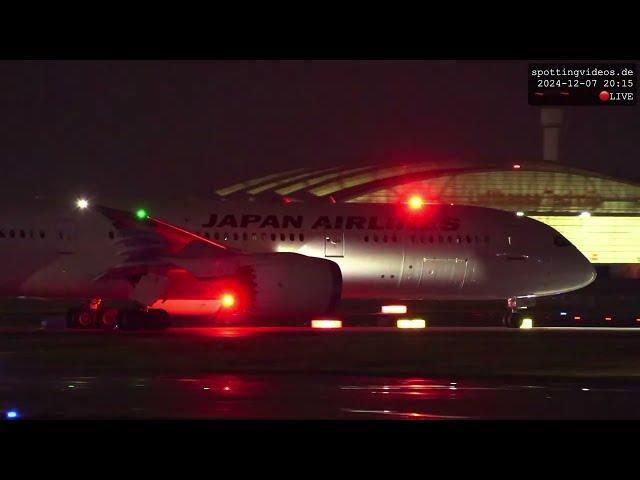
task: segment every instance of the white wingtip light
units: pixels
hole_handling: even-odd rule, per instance
[[[88,200],[84,198],[79,198],[81,199],[76,200],[76,207],[81,210],[84,210],[88,208],[89,206],[89,202]]]

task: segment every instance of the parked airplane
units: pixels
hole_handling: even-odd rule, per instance
[[[519,310],[535,297],[562,293],[582,288],[595,280],[595,271],[587,259],[559,233],[543,223],[508,212],[480,207],[427,204],[414,200],[399,205],[367,204],[217,202],[201,210],[176,207],[149,215],[143,210],[129,212],[81,202],[58,216],[41,210],[27,214],[11,209],[0,216],[0,295],[85,299],[87,304],[68,313],[68,326],[79,327],[161,328],[168,324],[170,314],[213,314],[233,310],[254,316],[295,316],[306,318],[330,313],[343,298],[395,300],[462,299],[507,299],[506,325],[519,326]]]

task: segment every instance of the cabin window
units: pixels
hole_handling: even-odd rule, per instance
[[[243,235],[243,241],[247,241],[248,239],[248,233],[244,232]]]
[[[299,239],[302,243],[304,240],[304,235],[305,234],[301,233],[299,235]]]

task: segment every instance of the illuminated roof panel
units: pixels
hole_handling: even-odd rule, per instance
[[[287,195],[305,188],[313,186],[331,179],[346,175],[371,169],[371,165],[366,167],[362,167],[346,170],[342,170],[338,172],[320,176],[321,177],[316,177],[276,190],[276,193],[283,195]]]
[[[287,171],[269,175],[255,179],[250,180],[217,190],[216,192],[218,195],[225,196],[240,191],[240,190],[250,188],[275,179],[285,177],[304,171],[309,170],[302,168],[298,168],[291,170]]]
[[[307,172],[291,177],[287,176],[287,177],[278,179],[251,189],[246,192],[251,195],[255,195],[268,190],[272,190],[277,187],[290,185],[290,184],[299,180],[311,177],[316,178],[320,174],[328,172],[332,172],[336,170],[335,166],[334,168],[326,169],[317,171]]]

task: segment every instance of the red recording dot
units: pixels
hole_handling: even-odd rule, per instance
[[[599,95],[599,99],[603,102],[605,102],[609,100],[609,93],[606,91],[601,91]]]

